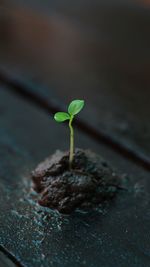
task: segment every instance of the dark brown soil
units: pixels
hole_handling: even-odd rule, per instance
[[[120,179],[104,159],[88,150],[83,150],[77,149],[75,152],[74,162],[73,163],[72,170],[69,170],[68,163],[69,156],[67,152],[56,151],[56,153],[38,165],[36,169],[32,173],[32,177],[34,184],[34,189],[41,194],[40,195],[39,204],[50,208],[55,209],[62,213],[70,213],[77,208],[84,209],[97,206],[100,202],[101,204],[104,200],[108,200],[115,196],[120,183]]]

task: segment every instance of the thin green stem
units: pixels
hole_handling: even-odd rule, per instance
[[[72,164],[74,156],[74,131],[72,125],[72,123],[74,116],[72,115],[69,122],[70,134],[70,151],[69,160],[69,164],[70,170],[72,168]]]

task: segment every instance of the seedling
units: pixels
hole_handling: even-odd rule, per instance
[[[70,148],[69,163],[70,169],[72,168],[72,164],[74,157],[74,130],[72,124],[75,115],[76,115],[83,109],[84,105],[84,100],[74,100],[69,104],[68,109],[68,113],[66,112],[58,112],[54,115],[54,119],[58,122],[63,122],[67,120],[69,120],[70,136]]]

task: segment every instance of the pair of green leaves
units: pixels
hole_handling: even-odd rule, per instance
[[[68,120],[72,119],[70,118],[77,114],[83,109],[84,105],[84,100],[74,100],[69,104],[68,109],[68,113],[66,112],[58,112],[54,115],[54,119],[58,122],[63,122],[67,120]]]

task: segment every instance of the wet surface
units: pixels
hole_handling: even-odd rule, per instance
[[[39,161],[56,149],[56,145],[49,136],[57,138],[57,146],[64,148],[68,145],[66,138],[68,131],[62,126],[55,124],[51,118],[26,102],[7,92],[4,87],[0,92],[0,107],[2,111],[0,122],[0,217],[0,243],[16,257],[24,266],[36,267],[67,267],[74,266],[99,267],[100,265],[104,267],[113,266],[120,267],[146,267],[150,266],[150,253],[149,249],[150,245],[149,227],[150,219],[150,202],[149,198],[150,188],[150,184],[149,173],[137,166],[124,159],[104,146],[96,143],[83,135],[76,132],[77,140],[78,145],[84,147],[92,149],[97,153],[102,154],[118,171],[131,179],[129,190],[120,192],[115,200],[110,203],[93,211],[85,213],[78,211],[69,216],[61,215],[57,212],[42,207],[37,204],[37,196],[31,189],[30,171],[34,168]],[[40,132],[41,127],[45,132]]]

